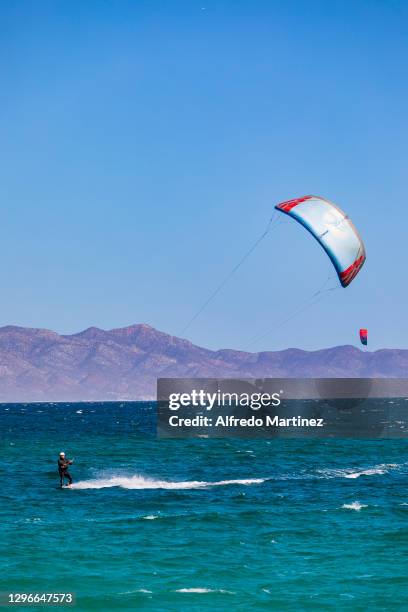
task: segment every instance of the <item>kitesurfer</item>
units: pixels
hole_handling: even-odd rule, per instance
[[[72,485],[72,478],[68,470],[69,465],[73,464],[73,460],[66,459],[64,452],[60,452],[58,460],[58,468],[60,479],[60,484],[62,488],[64,485],[64,478],[68,479],[68,486]]]

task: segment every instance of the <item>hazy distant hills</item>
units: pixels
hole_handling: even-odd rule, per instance
[[[150,326],[141,324],[107,331],[93,327],[74,335],[60,335],[49,330],[7,326],[0,329],[0,401],[38,401],[144,399],[154,398],[157,377],[351,377],[408,377],[408,350],[384,349],[373,352],[364,352],[354,346],[341,346],[315,351],[292,349],[253,353],[225,349],[213,351],[196,346],[188,341],[160,332]]]

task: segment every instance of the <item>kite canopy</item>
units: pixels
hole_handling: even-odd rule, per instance
[[[367,345],[368,341],[368,330],[366,329],[360,329],[360,340],[363,345]]]
[[[347,287],[357,275],[365,262],[366,257],[364,245],[354,225],[344,212],[333,203],[321,197],[309,195],[281,203],[275,206],[277,210],[290,216],[300,223],[311,233],[324,249],[330,258],[335,268],[342,286]]]

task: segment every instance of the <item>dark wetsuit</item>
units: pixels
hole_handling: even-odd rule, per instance
[[[69,484],[72,484],[72,478],[69,472],[68,471],[68,467],[71,462],[65,459],[59,458],[58,461],[58,469],[60,477],[60,483],[62,487],[64,484],[64,478],[68,478]]]

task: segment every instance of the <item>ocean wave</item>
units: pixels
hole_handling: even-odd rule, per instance
[[[369,507],[368,506],[357,501],[347,504],[343,504],[342,508],[352,510],[359,511],[363,508]]]
[[[119,592],[118,595],[127,595],[137,593],[151,594],[153,591],[146,589],[142,588],[138,588],[140,589],[131,590],[123,592]]]
[[[381,464],[368,468],[357,470],[359,469],[352,468],[336,469],[318,470],[319,474],[326,478],[335,478],[337,477],[351,479],[356,479],[362,476],[368,476],[383,475],[388,473],[392,470],[394,470],[402,467],[402,465],[389,463],[391,464]]]
[[[212,589],[199,587],[195,587],[193,588],[185,588],[177,589],[176,592],[181,593],[198,593],[202,594],[209,593],[217,593],[230,594],[234,594],[233,592],[222,589]]]
[[[142,519],[147,520],[154,520],[159,518],[159,516],[157,515],[145,515],[147,516],[143,516]]]
[[[247,479],[236,479],[216,481],[167,481],[148,478],[138,475],[129,477],[119,476],[113,476],[109,478],[100,478],[76,482],[69,488],[72,490],[97,489],[116,487],[127,489],[165,489],[169,490],[200,489],[217,486],[236,485],[245,485],[262,484],[266,479],[259,478]]]
[[[392,469],[398,468],[398,464],[382,464],[371,468],[359,471],[352,472],[344,474],[344,478],[354,479],[358,478],[362,476],[382,475],[388,473]]]

